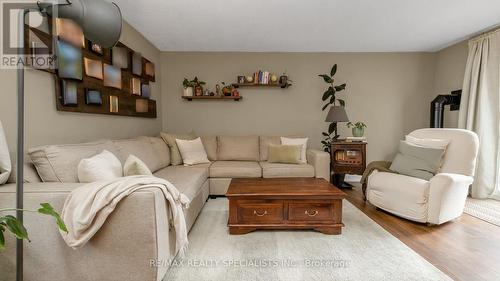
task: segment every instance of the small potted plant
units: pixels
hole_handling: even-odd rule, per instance
[[[193,96],[194,88],[196,86],[194,82],[189,80],[185,78],[183,81],[183,96]]]
[[[193,96],[193,92],[194,94],[195,92],[196,96],[202,96],[203,94],[203,87],[206,83],[206,82],[199,80],[198,77],[193,78],[195,79],[189,80],[186,77],[183,81],[183,86],[184,90],[183,95],[186,96]]]
[[[347,124],[348,128],[352,128],[352,135],[355,137],[363,137],[364,133],[364,128],[367,128],[367,126],[365,123],[361,122],[354,123],[350,122],[348,123]]]

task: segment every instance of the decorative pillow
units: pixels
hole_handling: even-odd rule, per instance
[[[171,163],[173,165],[179,165],[183,164],[182,158],[177,145],[176,140],[176,139],[187,140],[192,140],[196,138],[194,132],[192,132],[188,134],[172,134],[161,132],[161,136],[165,142],[166,142],[169,147],[170,151]]]
[[[307,159],[306,155],[307,149],[308,138],[291,138],[281,137],[281,144],[284,145],[302,145],[301,150],[300,163],[304,163],[303,164],[307,163]]]
[[[187,140],[175,139],[179,150],[182,157],[183,162],[185,166],[198,164],[205,163],[210,163],[206,152],[200,137],[193,140]]]
[[[110,180],[124,176],[121,163],[119,159],[112,153],[106,150],[105,150],[100,153],[90,158],[82,159],[78,166],[78,178],[81,183],[88,183],[97,181]]]
[[[10,156],[6,140],[3,129],[2,123],[0,121],[0,185],[6,183],[9,178],[11,171],[12,167],[11,165]]]
[[[444,155],[445,149],[441,148],[428,148],[412,144],[406,141],[400,141],[399,150],[389,169],[401,174],[426,180],[430,180],[439,170]]]
[[[300,159],[301,155],[302,145],[273,145],[269,145],[268,158],[268,163],[275,163],[296,164],[301,164]]]
[[[137,157],[133,155],[129,155],[125,163],[123,168],[123,172],[124,176],[145,175],[152,175],[151,171],[145,163]]]
[[[408,134],[405,138],[408,143],[413,144],[415,145],[429,148],[446,149],[448,145],[450,142],[450,140],[436,139],[422,139],[414,137]]]

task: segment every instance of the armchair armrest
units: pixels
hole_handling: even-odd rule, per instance
[[[307,162],[314,167],[315,173],[315,177],[318,178],[323,178],[327,180],[329,183],[330,179],[330,154],[326,152],[323,151],[310,149],[311,150],[307,150]]]
[[[458,174],[444,173],[440,173],[433,177],[430,181],[428,217],[428,222],[434,224],[440,224],[458,217],[462,215],[466,199],[469,191],[469,187],[473,182],[473,177]]]

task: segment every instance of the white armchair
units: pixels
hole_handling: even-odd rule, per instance
[[[444,156],[443,163],[438,174],[428,181],[403,175],[376,171],[371,174],[367,182],[366,196],[368,201],[379,208],[404,218],[422,223],[441,224],[456,218],[462,215],[469,187],[473,182],[475,167],[479,144],[478,136],[474,132],[458,129],[420,129],[409,134],[418,138],[445,139],[450,141]]]

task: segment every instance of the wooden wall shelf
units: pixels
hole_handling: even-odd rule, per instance
[[[198,100],[216,100],[214,101],[221,100],[229,100],[238,101],[242,99],[242,96],[235,97],[231,96],[182,96],[182,99],[189,100],[187,101]]]
[[[292,85],[288,83],[284,85],[276,83],[277,84],[265,84],[247,83],[233,83],[232,86],[236,88],[243,87],[270,87],[283,88],[283,89],[287,88],[291,86]]]

